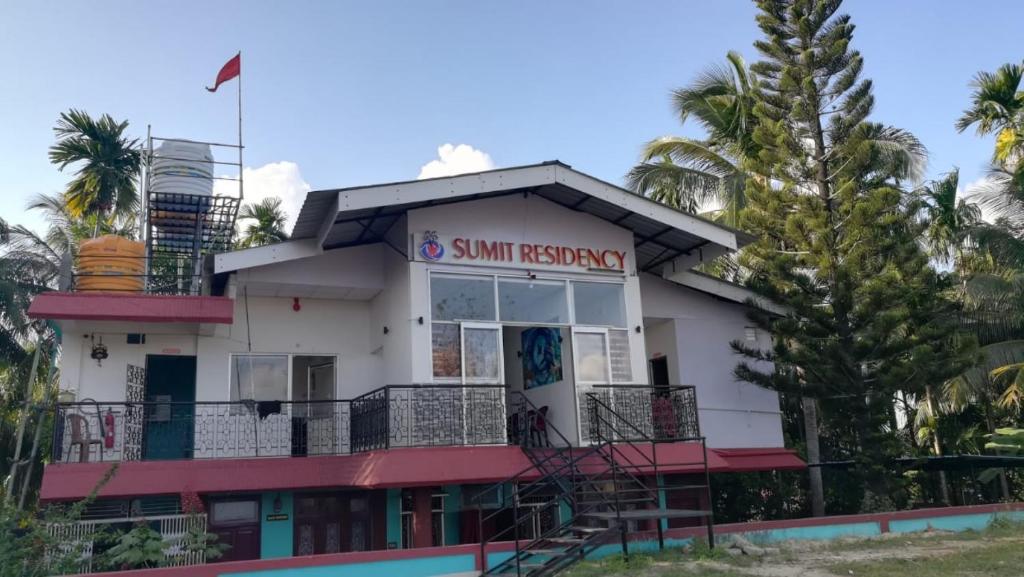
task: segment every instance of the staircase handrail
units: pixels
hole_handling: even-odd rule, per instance
[[[541,465],[560,455],[556,452],[554,452],[542,460],[527,467],[508,478],[491,486],[474,496],[473,500],[479,502],[483,496],[487,495],[508,483],[535,469],[541,471]],[[571,452],[574,447],[560,430],[548,421],[545,421],[546,430],[553,431]],[[535,411],[540,411],[521,391],[509,391],[510,394],[517,395],[530,408]]]

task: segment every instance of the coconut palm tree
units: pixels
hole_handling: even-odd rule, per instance
[[[100,222],[111,214],[122,215],[134,212],[138,209],[139,199],[136,184],[141,162],[138,139],[131,139],[124,135],[128,125],[126,121],[118,122],[106,113],[97,120],[80,110],[72,109],[61,114],[54,131],[58,141],[50,148],[49,159],[62,171],[72,165],[78,166],[64,194],[68,213],[77,219],[93,215],[97,217],[94,229],[94,236],[100,232]]]
[[[971,105],[956,123],[956,128],[962,132],[974,125],[979,135],[997,135],[987,182],[976,191],[982,203],[998,217],[994,224],[979,223],[970,234],[978,248],[972,256],[971,269],[962,272],[969,277],[963,286],[964,323],[977,334],[985,356],[984,377],[962,378],[946,384],[951,397],[955,398],[961,388],[967,391],[978,390],[968,384],[977,383],[1002,387],[997,403],[1004,408],[1018,408],[1024,398],[1024,307],[1024,173],[1024,65],[1006,64],[993,73],[980,71],[974,79]]]
[[[998,163],[1018,163],[1024,151],[1024,87],[1021,82],[1024,78],[1024,65],[1012,64],[1008,63],[999,68],[995,73],[979,72],[972,83],[974,89],[971,106],[956,123],[957,130],[961,132],[972,126],[976,126],[977,133],[981,135],[996,134],[996,144],[993,156],[994,161]]]
[[[756,154],[759,148],[753,137],[756,121],[752,110],[756,101],[756,81],[751,75],[741,55],[729,51],[726,64],[707,69],[691,85],[672,91],[672,107],[682,124],[693,118],[708,135],[703,140],[679,136],[666,136],[651,141],[644,147],[640,163],[629,172],[626,178],[628,185],[639,193],[658,201],[689,212],[696,212],[712,204],[718,206],[708,215],[730,225],[738,224],[738,214],[745,204],[745,182],[748,177],[742,166],[744,160]]]
[[[938,180],[927,183],[916,193],[921,205],[921,211],[925,224],[925,242],[931,256],[940,262],[957,264],[962,262],[967,248],[965,244],[971,231],[981,221],[981,210],[977,205],[957,196],[959,185],[959,169],[954,169]]]
[[[287,218],[287,214],[281,208],[282,200],[276,197],[268,197],[257,203],[244,204],[238,219],[252,221],[243,227],[241,237],[236,244],[241,248],[248,248],[271,244],[287,240],[288,236],[284,229]]]

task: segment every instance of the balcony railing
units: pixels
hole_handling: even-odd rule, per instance
[[[408,447],[506,444],[507,440],[506,423],[506,387],[499,385],[410,385],[382,387],[352,400],[352,443],[354,451]]]
[[[54,462],[120,461],[285,456],[305,456],[347,454],[350,450],[350,401],[266,402],[190,402],[78,403],[59,404],[54,444]]]
[[[325,401],[217,402],[86,402],[58,404],[53,443],[53,462],[117,462],[121,461],[338,455],[392,448],[507,444],[510,440],[509,417],[515,410],[506,400],[508,389],[502,385],[398,385],[383,387],[350,400]],[[618,419],[626,419],[634,426],[621,429],[641,430],[650,437],[661,440],[683,440],[700,438],[694,387],[599,386],[580,393],[580,416],[584,442],[588,442],[603,405],[611,408]],[[520,426],[529,419],[519,418]]]
[[[217,402],[88,402],[59,404],[53,446],[53,462],[111,462],[149,460],[338,455],[384,448],[505,444],[505,387],[498,385],[385,386],[352,400],[323,401]]]
[[[581,405],[587,408],[587,417],[583,423],[584,440],[594,441],[599,438],[615,438],[625,441],[636,441],[644,438],[665,441],[697,440],[701,437],[698,418],[695,386],[651,386],[609,385],[605,386],[594,386],[591,391],[582,393]],[[615,431],[598,430],[603,426],[611,426]]]

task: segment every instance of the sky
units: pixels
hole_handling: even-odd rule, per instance
[[[602,179],[620,184],[646,141],[669,133],[700,137],[698,128],[681,125],[670,109],[668,94],[735,49],[754,62],[755,9],[749,0],[517,1],[216,1],[0,1],[0,218],[41,229],[43,221],[24,207],[33,194],[59,192],[70,178],[47,161],[57,115],[72,107],[129,121],[131,135],[144,138],[150,125],[154,135],[221,142],[237,141],[236,87],[232,81],[213,94],[205,90],[228,59],[241,49],[246,200],[279,195],[293,221],[306,190],[361,185],[557,160]],[[1022,58],[1019,23],[1024,22],[1024,2],[1005,0],[978,2],[938,0],[847,0],[843,7],[857,26],[853,45],[866,57],[865,76],[874,79],[876,103],[873,119],[912,131],[930,149],[929,179],[959,166],[963,188],[983,177],[993,142],[970,133],[958,134],[952,125],[968,103],[972,76]]]

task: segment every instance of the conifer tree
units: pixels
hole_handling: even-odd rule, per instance
[[[757,292],[790,310],[783,319],[755,312],[754,322],[774,335],[773,350],[763,353],[735,341],[734,350],[748,358],[734,372],[742,380],[827,403],[830,425],[847,441],[869,496],[890,496],[896,488],[885,467],[898,448],[892,433],[893,398],[897,391],[914,391],[952,375],[972,359],[971,343],[956,338],[953,310],[938,296],[943,284],[917,242],[921,229],[902,183],[917,177],[925,156],[924,147],[907,131],[868,121],[874,103],[871,81],[862,79],[863,57],[851,47],[854,29],[849,16],[837,14],[841,0],[758,0],[758,24],[765,37],[754,44],[763,58],[750,68],[759,76],[756,139],[762,150],[747,168],[768,178],[747,180],[748,207],[744,215],[744,228],[760,238],[742,255],[742,264],[751,271],[748,283]],[[774,372],[752,361],[773,361]]]

